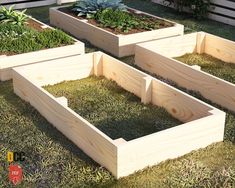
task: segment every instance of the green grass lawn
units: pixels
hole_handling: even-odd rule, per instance
[[[63,96],[68,99],[68,103],[70,108],[83,117],[111,138],[114,139],[123,138],[128,141],[137,138],[147,135],[182,124],[182,123],[171,116],[165,109],[150,104],[148,105],[141,104],[140,98],[118,86],[115,82],[102,77],[89,77],[84,79],[60,83],[52,86],[47,86],[46,90],[53,94],[54,96],[59,97]]]
[[[12,82],[0,82],[0,187],[14,187],[9,183],[8,176],[8,164],[6,160],[6,155],[7,151],[24,151],[26,154],[26,160],[20,163],[24,171],[24,180],[19,187],[235,187],[235,114],[226,110],[227,116],[225,134],[225,141],[220,143],[216,143],[204,149],[200,149],[180,158],[174,160],[170,160],[153,167],[145,169],[125,178],[119,180],[115,180],[108,171],[101,167],[92,160],[70,141],[58,131],[49,123],[33,108],[27,103],[23,101],[13,93]],[[137,0],[133,1],[129,0],[125,2],[130,6],[150,13],[183,23],[187,26],[186,31],[201,30],[206,31],[235,41],[235,27],[208,20],[198,21],[187,17],[187,15],[179,15],[172,10],[161,6],[155,5],[147,1]],[[48,7],[31,9],[27,11],[43,21],[48,21]],[[197,93],[186,90],[175,85],[177,87],[211,104],[211,102],[206,100]],[[88,52],[97,50],[98,49],[86,42],[86,51]],[[134,57],[121,58],[126,63],[133,65]],[[173,85],[175,83],[162,79]]]
[[[215,76],[223,79],[228,81],[232,83],[235,83],[235,64],[233,63],[227,63],[213,57],[209,55],[205,54],[198,54],[195,53],[191,54],[186,54],[180,57],[174,58],[186,64],[191,65],[198,65],[202,68],[200,69]]]

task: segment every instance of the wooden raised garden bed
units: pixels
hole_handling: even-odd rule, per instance
[[[47,60],[55,59],[67,56],[70,56],[80,54],[84,54],[85,50],[84,47],[85,49],[84,43],[81,42],[73,38],[74,44],[68,45],[67,46],[63,45],[59,47],[48,49],[44,49],[42,50],[25,53],[18,54],[12,53],[7,53],[5,54],[0,52],[0,80],[3,81],[8,80],[12,78],[11,70],[13,67],[25,65],[40,62]],[[32,18],[28,21],[32,24],[29,26],[38,31],[40,31],[48,29],[54,29],[49,26],[39,21]]]
[[[206,98],[226,108],[235,112],[235,84],[233,79],[233,83],[229,82],[217,77],[210,74],[204,71],[202,71],[200,66],[189,65],[172,58],[179,57],[189,53],[193,53],[202,54],[202,56],[207,56],[217,58],[219,60],[223,61],[221,67],[229,66],[234,67],[235,59],[235,42],[231,41],[203,32],[199,32],[177,37],[155,41],[143,43],[136,46],[135,59],[136,64],[143,69],[156,74],[173,81],[179,85],[188,89],[198,91]],[[222,73],[217,70],[218,76]],[[232,77],[235,75],[227,75]],[[231,77],[229,81],[232,81]],[[211,68],[207,66],[207,68]],[[213,73],[213,71],[209,73]]]
[[[75,14],[69,13],[63,10],[70,6],[63,6],[50,9],[50,22],[51,24],[68,32],[78,38],[86,39],[87,40],[96,46],[118,57],[133,55],[134,53],[135,44],[146,41],[168,37],[173,36],[182,35],[184,31],[184,26],[152,15],[133,9],[128,9],[137,14],[143,14],[157,19],[155,20],[161,20],[173,25],[168,27],[151,31],[147,31],[129,34],[115,34],[115,33],[97,26],[89,22],[88,20],[77,17]]]
[[[83,55],[73,56],[31,65],[19,67],[13,69],[13,78],[14,92],[23,99],[27,101],[39,111],[44,117],[95,161],[109,170],[117,178],[123,177],[135,172],[148,166],[154,165],[164,160],[181,156],[193,150],[208,146],[209,144],[223,140],[225,117],[225,113],[190,96],[128,65],[105,54],[100,52],[96,52]],[[164,108],[175,118],[184,123],[168,129],[131,140],[127,141],[122,138],[112,139],[67,106],[67,99],[63,97],[56,98],[42,87],[59,83],[63,81],[70,81],[85,78],[92,75],[99,76],[103,76],[107,79],[115,81],[119,86],[141,98],[141,102],[148,103]]]

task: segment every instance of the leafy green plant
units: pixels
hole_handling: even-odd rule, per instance
[[[161,20],[155,20],[157,19],[151,20],[149,17],[141,15],[139,16],[126,11],[116,10],[114,10],[110,8],[102,10],[101,10],[96,13],[94,17],[95,20],[99,23],[101,27],[105,27],[113,29],[117,31],[128,32],[132,29],[138,29],[149,30],[158,29],[160,26]],[[166,24],[167,25],[168,24],[164,22],[164,24]]]
[[[116,9],[124,11],[126,10],[126,6],[122,3],[122,0],[78,0],[74,5],[72,11],[78,13],[78,16],[85,16],[88,18],[92,18],[98,11],[103,10],[109,8],[113,9],[117,10]]]
[[[192,12],[193,16],[198,19],[204,18],[207,14],[210,6],[210,0],[190,0],[192,1],[186,0],[165,0],[163,1],[169,4],[167,5],[174,5],[179,12],[183,12],[185,7],[186,8],[189,9],[190,12]]]
[[[4,24],[0,24],[0,53],[11,53],[16,54],[29,52],[48,48],[59,47],[59,46],[73,44],[74,42],[70,37],[63,32],[59,30],[45,30],[41,32],[39,32],[26,26],[20,25],[14,25],[6,23],[2,23]]]
[[[23,12],[18,11],[15,11],[13,7],[15,6],[11,6],[8,10],[7,8],[2,6],[0,10],[0,23],[9,23],[15,25],[24,25],[27,21],[29,17],[25,14],[26,10],[21,11]]]
[[[121,30],[125,32],[128,32],[130,29],[135,28],[139,25],[137,19],[135,19],[133,15],[129,14],[129,13],[118,10],[109,9],[105,9],[105,10],[100,11],[95,15],[95,19],[100,23],[102,27],[109,27],[109,28]]]

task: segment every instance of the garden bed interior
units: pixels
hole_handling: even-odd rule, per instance
[[[151,134],[156,132],[182,124],[182,123],[174,118],[162,108],[149,104],[145,105],[141,102],[140,98],[118,86],[114,81],[108,80],[104,77],[94,77],[94,76],[86,78],[80,80],[63,82],[55,85],[43,87],[56,97],[64,97],[68,99],[68,107],[73,110],[100,130],[114,140],[120,138],[122,138],[127,141]]]
[[[66,41],[63,37],[60,42],[54,40],[54,47],[50,47],[52,42],[50,38],[47,45],[48,46],[44,48],[33,46],[31,51],[29,50],[31,43],[26,43],[28,41],[19,41],[12,39],[12,42],[8,45],[14,45],[15,51],[7,51],[3,48],[2,52],[0,48],[0,80],[3,81],[8,80],[12,78],[11,69],[14,67],[40,62],[47,60],[55,59],[63,57],[81,54],[84,54],[85,50],[85,44],[69,36],[66,37],[72,41]],[[27,22],[25,28],[29,31],[22,32],[22,36],[26,34],[31,32],[35,32],[39,33],[46,32],[49,30],[53,30],[55,29],[33,18],[30,18]],[[27,44],[28,46],[25,45],[25,49],[19,50],[18,45],[24,46],[20,44],[21,42]],[[12,26],[15,27],[21,27],[19,26]],[[14,32],[13,30],[8,32]],[[43,34],[47,36],[47,33]],[[39,47],[42,44],[38,44]],[[44,43],[45,41],[47,39],[44,39]],[[9,46],[8,48],[12,50]],[[39,37],[45,37],[41,36]],[[22,50],[27,50],[25,51]]]
[[[26,66],[18,67],[13,69],[13,78],[14,92],[23,99],[27,101],[39,111],[45,118],[93,159],[100,164],[108,169],[117,178],[126,176],[136,171],[158,163],[164,160],[181,156],[193,150],[204,147],[214,142],[222,141],[224,133],[225,113],[190,96],[168,85],[101,52],[87,54],[58,59]],[[174,127],[128,141],[122,138],[112,139],[70,108],[68,106],[68,102],[66,98],[62,96],[56,98],[42,87],[57,84],[66,81],[74,81],[86,78],[92,76],[102,76],[109,80],[115,81],[120,87],[140,98],[141,102],[146,104],[149,103],[165,109],[175,118],[184,123]]]
[[[166,23],[173,26],[167,26],[167,27],[150,31],[134,31],[130,34],[117,34],[112,30],[105,28],[98,27],[96,23],[93,21],[81,18],[75,16],[74,12],[69,12],[68,8],[72,6],[62,6],[58,7],[50,8],[50,23],[55,26],[62,29],[78,38],[86,39],[87,40],[96,46],[118,57],[133,55],[134,53],[135,44],[142,42],[168,37],[172,36],[183,35],[184,30],[184,26],[171,21],[148,14],[134,9],[127,8],[137,15],[144,15],[148,17],[154,18],[158,21],[161,20]]]
[[[136,65],[149,72],[159,75],[176,83],[181,86],[191,90],[198,91],[206,98],[230,110],[235,111],[235,94],[234,75],[233,75],[235,63],[235,42],[231,41],[203,32],[198,32],[181,36],[144,43],[136,45],[135,61]],[[201,64],[196,62],[196,65],[179,61],[177,60],[184,60],[188,57],[197,57],[202,60],[207,61],[207,65],[197,66]],[[227,79],[227,81],[222,79],[222,78]]]

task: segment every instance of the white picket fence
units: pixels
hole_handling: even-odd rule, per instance
[[[208,18],[231,25],[235,26],[235,0],[211,0],[211,6],[209,11]],[[152,0],[152,2],[166,6],[168,4],[163,0]],[[174,5],[169,6],[172,8],[175,8]]]

